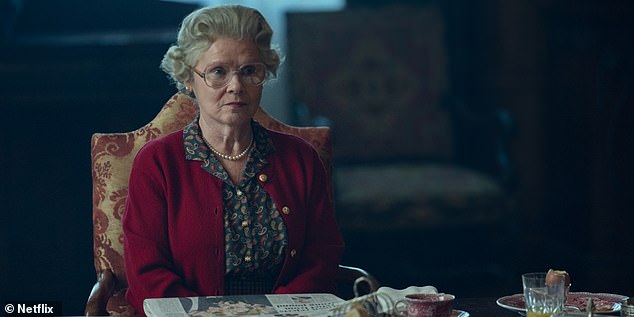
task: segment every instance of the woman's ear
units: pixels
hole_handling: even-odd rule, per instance
[[[185,91],[186,91],[188,95],[193,96],[194,96],[193,85],[193,79],[190,79],[184,82],[183,83],[185,87]]]

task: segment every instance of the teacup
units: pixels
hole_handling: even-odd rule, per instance
[[[395,308],[397,315],[405,317],[450,317],[452,313],[452,305],[455,295],[440,293],[438,294],[414,294],[406,295],[405,298],[396,302]],[[402,308],[404,304],[405,309]]]

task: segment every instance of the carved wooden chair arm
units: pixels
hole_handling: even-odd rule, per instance
[[[99,273],[97,277],[97,281],[93,287],[88,299],[85,311],[85,316],[104,316],[108,315],[107,309],[106,309],[108,301],[114,293],[116,281],[113,272],[110,270],[106,270]]]

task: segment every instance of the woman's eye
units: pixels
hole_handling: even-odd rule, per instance
[[[244,75],[251,75],[255,73],[256,73],[256,67],[253,65],[244,65],[246,66],[242,67],[241,72]]]
[[[215,77],[222,77],[226,76],[227,72],[224,68],[220,67],[216,67],[209,69],[207,73],[208,74]]]

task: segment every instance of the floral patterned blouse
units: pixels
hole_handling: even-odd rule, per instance
[[[234,184],[223,166],[203,142],[201,130],[197,118],[184,129],[185,150],[191,159],[204,161],[203,168],[211,174],[224,181],[223,196],[225,235],[225,295],[238,294],[269,293],[273,288],[273,284],[282,267],[287,245],[285,224],[276,205],[271,197],[263,188],[255,177],[268,163],[265,157],[276,150],[266,130],[256,122],[252,121],[252,126],[255,142],[247,160],[244,176],[240,184]]]

